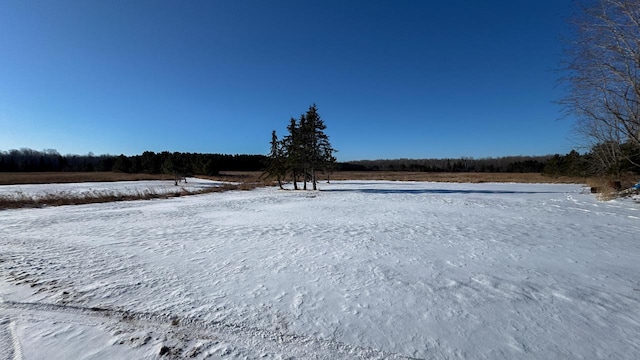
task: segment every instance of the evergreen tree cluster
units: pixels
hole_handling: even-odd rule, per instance
[[[302,114],[298,120],[291,118],[287,128],[288,134],[279,140],[275,130],[271,133],[271,146],[266,171],[267,176],[277,180],[281,189],[282,183],[286,176],[290,175],[295,189],[298,190],[298,180],[303,181],[303,189],[307,190],[307,182],[311,181],[313,190],[317,190],[317,170],[324,170],[327,174],[333,169],[336,159],[333,154],[337,151],[331,145],[328,137],[325,133],[326,125],[318,113],[317,105],[313,104],[309,108],[306,113]]]
[[[561,155],[557,154],[548,160],[542,172],[544,175],[553,176],[585,176],[592,175],[588,165],[588,155],[582,155],[573,149],[571,152],[565,155]]]
[[[595,146],[587,154],[580,154],[574,150],[565,155],[555,155],[547,161],[542,172],[543,174],[553,176],[601,176],[617,178],[624,174],[640,174],[640,153],[640,149],[632,144],[628,143],[622,144],[617,143],[613,144],[602,143]],[[607,153],[606,157],[603,153]]]
[[[111,171],[127,173],[173,174],[188,175],[186,174],[217,175],[221,170],[234,171],[259,171],[264,168],[265,156],[261,155],[238,155],[165,152],[155,153],[148,150],[141,155],[130,156],[120,155],[105,155],[95,156],[90,153],[86,155],[61,155],[55,150],[38,151],[24,148],[19,150],[0,151],[0,172],[11,172],[86,171]]]

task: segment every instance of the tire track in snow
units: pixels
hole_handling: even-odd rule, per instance
[[[0,314],[0,359],[5,360],[22,360],[22,353],[20,343],[15,328],[15,324],[8,315]],[[0,296],[0,309],[6,308],[4,299]]]
[[[10,326],[10,319],[7,317],[2,317],[0,320],[0,349],[3,351],[0,351],[0,359],[5,360],[14,360],[14,351],[13,340],[11,331]]]
[[[0,359],[5,360],[23,360],[20,343],[16,331],[14,322],[7,316],[0,318]]]
[[[323,339],[309,335],[289,333],[259,328],[242,323],[219,321],[205,322],[199,319],[187,318],[180,318],[173,315],[131,311],[97,307],[89,307],[43,303],[5,301],[1,304],[8,309],[72,314],[86,316],[98,317],[131,323],[136,322],[141,328],[145,325],[152,325],[154,329],[158,331],[158,325],[186,334],[203,338],[215,338],[222,334],[236,336],[248,344],[255,344],[256,340],[276,344],[276,348],[286,351],[288,347],[303,349],[307,353],[324,353],[328,351],[333,354],[368,359],[418,359],[413,357],[387,352],[374,348],[347,344],[339,341]],[[13,342],[13,357],[8,357],[7,360],[22,360],[19,344],[15,332],[9,325],[9,332]],[[0,330],[0,339],[2,339],[2,330]]]
[[[13,360],[21,360],[23,359],[20,342],[17,334],[15,326],[15,321],[14,323],[13,321],[9,323],[10,332],[12,341],[13,353]]]

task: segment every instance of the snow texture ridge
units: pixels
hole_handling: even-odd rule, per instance
[[[319,192],[285,191],[269,188],[168,199],[1,211],[0,216],[0,346],[13,349],[6,359],[37,359],[57,353],[59,358],[184,358],[437,359],[527,359],[602,358],[635,359],[640,356],[640,241],[640,206],[632,200],[599,202],[576,185],[517,184],[451,184],[373,181],[344,181],[322,186]]]

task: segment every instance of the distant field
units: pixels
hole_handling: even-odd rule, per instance
[[[60,183],[95,182],[125,181],[148,180],[165,180],[172,179],[172,176],[163,174],[131,174],[111,172],[0,172],[0,185],[35,184]]]
[[[350,171],[348,172],[336,172],[330,175],[330,179],[337,180],[383,180],[406,181],[423,181],[469,183],[502,182],[529,183],[589,183],[589,178],[559,177],[550,177],[535,173],[438,173],[416,172],[378,172]],[[31,184],[62,183],[89,182],[122,181],[151,180],[165,180],[172,179],[172,176],[164,174],[132,174],[109,172],[64,172],[0,173],[0,185]],[[251,182],[260,182],[261,172],[222,171],[218,176],[208,176],[203,178],[222,181],[233,181],[246,183]],[[326,175],[319,173],[320,181],[326,181]]]
[[[419,172],[337,172],[331,175],[331,179],[340,180],[379,180],[412,181],[444,182],[465,183],[507,182],[520,183],[576,183],[581,184],[586,183],[588,179],[584,178],[566,177],[554,177],[544,176],[538,173],[441,173]]]
[[[344,171],[340,172],[335,172],[330,175],[330,180],[380,180],[403,181],[443,182],[462,183],[485,183],[489,182],[504,183],[528,183],[571,184],[586,184],[594,181],[596,179],[581,177],[556,177],[544,176],[538,173],[442,173],[387,171]],[[252,172],[228,171],[214,177],[204,177],[212,180],[248,182],[260,180],[261,172]],[[322,172],[318,172],[318,179],[320,183],[326,182],[327,176]]]

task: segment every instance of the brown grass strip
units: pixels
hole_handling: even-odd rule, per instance
[[[22,194],[15,196],[0,196],[0,210],[8,209],[27,208],[39,208],[51,206],[75,205],[101,203],[125,201],[161,199],[220,192],[232,190],[247,190],[246,186],[241,189],[240,185],[224,184],[223,185],[194,191],[189,191],[183,188],[180,192],[162,193],[157,193],[150,189],[133,194],[123,194],[115,192],[105,192],[105,191],[87,194],[52,194],[42,197],[33,197]]]
[[[172,180],[174,176],[163,174],[132,174],[112,172],[0,172],[0,185],[37,184],[66,183],[95,182],[135,181],[146,180]]]
[[[543,183],[562,184],[573,183],[582,184],[586,183],[587,178],[579,177],[555,177],[545,176],[539,173],[479,173],[475,172],[469,173],[449,173],[427,172],[413,172],[371,171],[367,172],[361,171],[348,171],[344,172],[336,172],[331,175],[331,180],[380,180],[403,181],[445,182],[466,183],[484,183],[488,182],[503,183]],[[321,179],[325,179],[327,175],[322,175]]]

